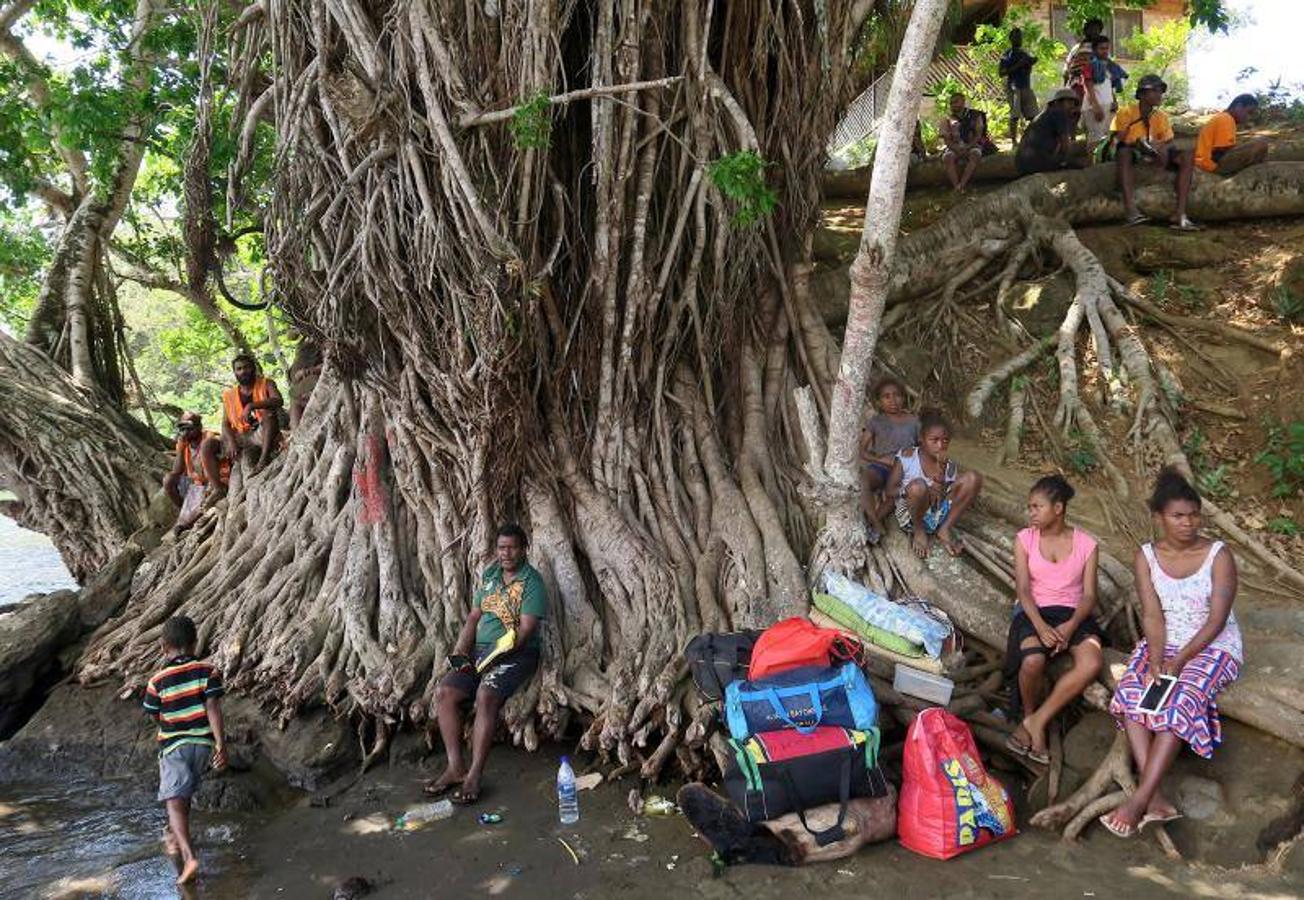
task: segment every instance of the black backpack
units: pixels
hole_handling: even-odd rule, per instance
[[[725,688],[732,681],[746,677],[753,647],[761,633],[758,629],[734,632],[701,634],[693,638],[682,653],[690,667],[690,674],[697,688],[709,700],[719,700],[723,697]]]

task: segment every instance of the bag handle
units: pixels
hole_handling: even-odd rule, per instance
[[[767,699],[777,716],[787,725],[802,734],[810,734],[818,728],[823,719],[823,711],[820,690],[821,685],[817,683],[802,687],[779,689],[771,687],[765,689],[763,696]],[[810,698],[815,717],[814,723],[809,726],[803,726],[794,721],[779,698],[785,696],[791,697],[804,695]]]
[[[839,814],[834,824],[828,828],[817,832],[810,827],[805,814],[805,805],[795,784],[790,769],[786,767],[782,769],[784,785],[789,792],[799,819],[803,827],[815,840],[817,846],[823,847],[846,838],[844,825],[850,797],[851,767],[855,753],[853,748],[849,748],[847,753],[843,756],[839,788]]]

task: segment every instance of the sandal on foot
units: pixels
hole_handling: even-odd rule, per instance
[[[1196,232],[1204,230],[1203,226],[1198,225],[1187,218],[1184,218],[1179,221],[1170,224],[1170,229],[1175,231],[1184,232]]]
[[[1005,740],[1005,748],[1012,753],[1020,757],[1026,757],[1030,749],[1030,745],[1018,740],[1013,733]]]
[[[1138,823],[1137,830],[1142,831],[1149,825],[1161,825],[1179,820],[1185,817],[1182,813],[1175,811],[1171,814],[1166,815],[1148,814],[1144,815]]]
[[[459,786],[450,796],[451,803],[457,806],[471,806],[478,802],[480,798],[480,792],[465,791]]]
[[[1113,814],[1112,812],[1101,815],[1097,821],[1108,831],[1112,834],[1122,839],[1130,839],[1136,836],[1138,830],[1137,826],[1127,824],[1119,825],[1114,823],[1110,818]]]
[[[1149,222],[1151,218],[1139,212],[1132,215],[1128,216],[1125,222],[1125,226],[1138,226]]]
[[[451,782],[439,785],[433,781],[425,783],[422,787],[422,792],[425,796],[437,799],[444,796],[458,786],[458,782]]]
[[[1050,760],[1049,753],[1044,750],[1038,750],[1030,745],[1026,755],[1029,761],[1035,764],[1042,765],[1049,765]]]

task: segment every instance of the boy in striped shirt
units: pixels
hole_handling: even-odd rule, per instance
[[[158,799],[166,805],[169,827],[163,838],[170,856],[180,854],[181,868],[176,880],[179,885],[192,881],[200,868],[189,837],[190,802],[206,770],[224,768],[227,762],[220,699],[224,691],[220,676],[210,664],[197,660],[193,655],[197,637],[195,625],[187,616],[175,616],[165,622],[161,639],[166,665],[149,680],[143,707],[158,723],[160,785]]]

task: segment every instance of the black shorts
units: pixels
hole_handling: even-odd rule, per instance
[[[1021,715],[1021,700],[1017,686],[1018,673],[1024,658],[1033,655],[1048,655],[1048,649],[1038,642],[1035,646],[1025,648],[1021,645],[1028,637],[1037,637],[1037,631],[1021,607],[1016,610],[1010,626],[1003,672],[1005,681],[1012,689],[1011,713]],[[1107,643],[1106,635],[1094,616],[1089,616],[1077,626],[1070,638],[1069,646],[1074,647],[1093,636],[1102,647]],[[1039,607],[1040,616],[1052,627],[1056,627],[1068,621],[1074,613],[1074,608],[1066,606]]]
[[[1151,158],[1142,154],[1132,145],[1124,145],[1120,144],[1117,149],[1117,154],[1130,153],[1134,164],[1147,164],[1151,162]],[[1174,150],[1169,153],[1164,169],[1175,173],[1180,171],[1182,151]]]
[[[538,667],[540,653],[537,647],[524,647],[502,656],[483,672],[450,671],[442,677],[440,684],[464,693],[469,697],[473,697],[481,686],[497,695],[501,699],[505,701],[529,681]],[[475,649],[475,659],[479,660],[492,650],[493,644],[478,644]]]

